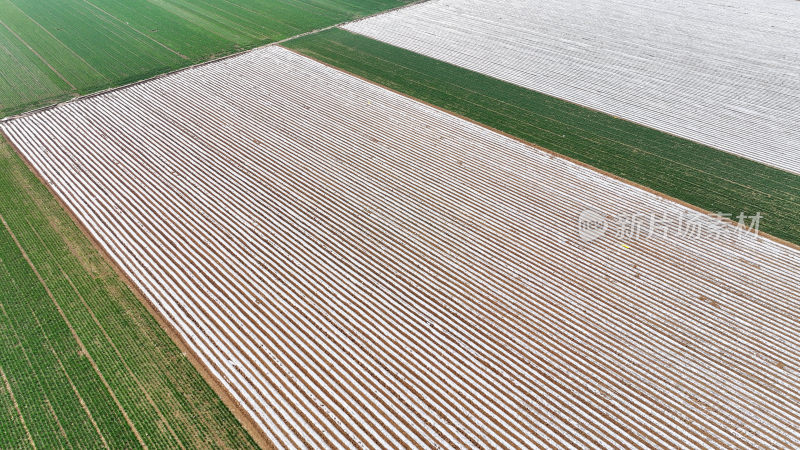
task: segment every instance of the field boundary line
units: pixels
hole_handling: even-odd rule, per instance
[[[687,202],[619,176],[578,160],[533,143],[447,109],[427,102],[374,81],[322,61],[285,46],[281,47],[302,57],[307,58],[331,68],[402,96],[473,124],[539,150],[543,151],[552,156],[563,159],[603,175],[658,196],[659,197],[676,203],[708,216],[714,215],[714,213]],[[796,250],[800,250],[800,245],[777,237],[765,232],[758,231],[757,239],[762,237]],[[739,223],[729,218],[720,218],[723,222],[735,226]]]
[[[266,450],[278,450],[275,446],[254,420],[223,386],[219,380],[213,376],[199,356],[180,334],[151,302],[145,294],[120,267],[97,239],[93,236],[88,228],[66,204],[37,169],[0,128],[0,137],[6,141],[27,167],[47,189],[48,191],[101,256],[150,314],[196,370],[250,435],[258,446]]]
[[[21,421],[22,425],[26,432],[27,436],[32,448],[36,449],[37,447],[30,432],[28,428],[21,410],[17,401],[15,397],[11,386],[1,366],[0,367],[0,376],[2,376],[3,381],[12,401]]]
[[[56,108],[64,104],[77,102],[97,96],[106,94],[166,77],[179,73],[247,54],[266,47],[275,46],[294,39],[340,27],[355,22],[368,19],[383,14],[394,12],[401,9],[427,2],[432,0],[416,0],[406,4],[365,16],[305,32],[279,40],[245,50],[205,61],[134,82],[102,90],[88,94],[74,97],[68,100],[2,118],[0,118],[0,123],[11,121],[16,119],[33,115]],[[16,153],[21,153],[15,147]]]
[[[94,360],[88,351],[53,295],[46,283],[29,257],[14,233],[1,214],[0,220],[14,241],[24,258],[30,266],[53,303],[56,307],[60,315],[67,325],[73,337],[99,377],[123,415],[126,421],[142,447],[146,449],[148,448],[134,424],[121,404]]]

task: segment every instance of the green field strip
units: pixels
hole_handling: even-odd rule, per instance
[[[283,46],[343,70],[465,117],[549,150],[566,156],[711,212],[762,214],[761,231],[800,245],[800,176],[786,172],[709,147],[580,106],[337,28],[287,41]]]
[[[0,300],[0,364],[22,414],[0,438],[0,442],[14,442],[4,448],[26,447],[28,438],[23,419],[38,448],[102,446],[104,438],[111,448],[139,448],[139,437],[149,448],[255,448],[253,440],[164,331],[48,191],[4,140],[0,140],[0,218],[0,281],[4,294]],[[10,417],[11,397],[0,378],[0,418]]]
[[[162,437],[155,426],[157,419],[147,408],[143,398],[136,398],[137,391],[131,392],[131,381],[122,369],[120,359],[113,357],[109,358],[111,351],[110,346],[114,344],[103,338],[98,325],[92,320],[91,311],[79,301],[81,296],[70,289],[68,284],[69,280],[61,271],[56,272],[52,267],[43,267],[37,264],[41,277],[48,279],[47,285],[54,296],[65,301],[59,303],[65,312],[72,312],[67,318],[69,326],[82,336],[82,343],[93,357],[94,362],[99,359],[106,363],[107,369],[104,373],[102,390],[110,377],[113,382],[116,399],[112,398],[104,399],[103,406],[115,405],[120,398],[130,398],[130,412],[126,406],[125,413],[129,416],[145,416],[150,415],[149,420],[143,423],[145,427],[136,426],[137,432],[143,435]],[[25,245],[26,251],[41,252],[47,259],[49,255],[47,248],[34,245],[36,241],[32,239]],[[175,444],[170,439],[162,442],[152,442],[160,446]],[[129,445],[139,440],[135,436],[130,436],[126,441]],[[118,417],[119,425],[124,426],[128,417]],[[36,237],[37,233],[35,228],[31,227],[31,236]],[[118,431],[107,433],[115,437],[121,435]],[[113,374],[122,374],[118,379],[112,378]],[[50,270],[54,273],[43,273]]]
[[[0,53],[0,118],[82,95],[148,78],[195,64],[407,4],[412,0],[312,0],[308,1],[274,0],[109,0],[0,0]]]

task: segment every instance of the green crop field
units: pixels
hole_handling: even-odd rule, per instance
[[[286,42],[282,46],[426,102],[451,111],[534,144],[569,157],[712,212],[762,214],[761,231],[800,245],[800,176],[795,175],[564,101],[340,29],[332,29]]]
[[[0,117],[50,104],[72,97],[146,78],[203,61],[402,5],[408,0],[82,0],[0,0]]]
[[[0,137],[0,288],[3,292],[0,298],[0,448],[47,448],[92,447],[133,448],[145,445],[151,448],[254,448],[255,444],[237,420],[164,331],[14,151]]]

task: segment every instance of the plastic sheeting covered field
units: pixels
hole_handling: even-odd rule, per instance
[[[609,113],[794,173],[800,173],[800,47],[800,8],[795,0],[773,0],[758,2],[736,0],[691,2],[646,0],[573,0],[569,1],[537,0],[436,0],[348,25],[344,28],[376,39],[535,90]]]
[[[768,240],[654,238],[632,242],[609,236],[587,243],[578,238],[577,217],[587,207],[608,213],[686,213],[686,208],[277,47],[272,47],[2,123],[2,129],[161,313],[197,351],[203,361],[280,448],[451,448],[618,447],[800,446],[798,297],[799,252]]]

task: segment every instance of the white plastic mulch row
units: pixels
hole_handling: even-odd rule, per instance
[[[800,175],[800,7],[796,0],[703,0],[699,1],[663,0],[434,0],[347,25],[344,28],[412,51],[614,115]]]
[[[198,353],[201,359],[279,448],[451,448],[622,447],[800,446],[800,336],[797,332],[800,252],[768,240],[652,238],[624,241],[609,235],[587,244],[578,237],[577,216],[588,207],[603,213],[687,213],[685,208],[275,46],[3,123],[3,130],[148,298]]]

